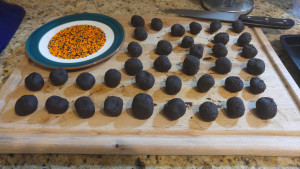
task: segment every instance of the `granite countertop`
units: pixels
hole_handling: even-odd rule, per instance
[[[163,16],[172,16],[172,14],[167,14],[162,11],[165,9],[176,9],[181,8],[198,9],[202,8],[198,0],[178,0],[174,1],[170,0],[114,0],[110,1],[96,0],[71,0],[67,1],[55,0],[45,0],[41,1],[35,0],[7,0],[7,2],[18,4],[24,7],[27,13],[23,21],[15,35],[5,50],[0,55],[0,88],[3,85],[20,60],[25,54],[25,43],[30,34],[40,26],[56,18],[76,13],[88,12],[95,13],[102,13],[108,15],[129,15],[138,14],[144,16],[148,15]],[[125,167],[130,168],[135,167],[152,167],[156,168],[163,167],[191,167],[200,166],[209,168],[214,167],[234,167],[238,168],[255,167],[296,167],[300,168],[300,158],[294,157],[265,157],[243,156],[170,156],[144,155],[130,156],[108,155],[74,155],[52,154],[0,154],[0,165],[10,168],[15,166],[29,168],[50,168],[79,167],[77,166],[99,168],[100,166],[109,167]],[[292,29],[288,30],[262,29],[278,55],[298,85],[300,86],[300,77],[295,66],[285,52],[280,42],[279,37],[284,34],[297,34],[300,30],[300,20],[294,16],[292,0],[255,0],[255,7],[251,15],[265,16],[269,16],[281,18],[293,18],[296,22],[296,26]]]

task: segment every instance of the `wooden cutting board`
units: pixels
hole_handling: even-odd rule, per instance
[[[116,19],[124,26],[126,34],[125,41],[120,50],[112,58],[105,62],[84,70],[69,72],[69,79],[65,85],[59,87],[51,85],[48,80],[50,70],[37,65],[25,57],[11,75],[0,91],[0,153],[92,153],[115,154],[164,154],[168,155],[199,154],[213,155],[224,154],[259,155],[300,155],[300,91],[274,51],[265,36],[259,28],[246,28],[243,32],[250,32],[253,38],[251,42],[258,50],[257,58],[263,59],[266,65],[266,70],[260,77],[265,81],[267,88],[265,92],[259,95],[254,95],[248,92],[249,81],[252,76],[245,71],[246,64],[248,60],[243,58],[239,54],[242,49],[235,44],[239,35],[230,31],[231,25],[223,23],[223,28],[217,32],[227,32],[230,36],[230,42],[226,45],[229,52],[227,57],[231,60],[233,67],[230,73],[226,75],[215,74],[212,68],[216,59],[211,53],[213,35],[208,33],[209,22],[199,21],[203,27],[201,33],[195,36],[186,31],[185,35],[194,36],[196,44],[201,43],[204,47],[204,56],[201,60],[199,73],[194,76],[187,76],[181,72],[182,62],[188,53],[187,49],[182,48],[178,45],[183,37],[173,37],[169,34],[171,26],[177,22],[187,28],[192,19],[174,17],[163,18],[164,28],[158,32],[151,30],[149,24],[152,18],[146,18],[146,28],[149,34],[147,40],[140,42],[143,48],[143,54],[139,58],[144,65],[144,69],[152,73],[155,77],[155,84],[153,88],[147,91],[142,91],[136,86],[134,77],[126,74],[124,70],[124,62],[130,58],[126,51],[128,43],[134,40],[133,35],[134,28],[130,25],[130,17],[117,17]],[[153,114],[149,120],[136,120],[131,113],[131,103],[134,96],[142,92],[152,95],[155,105]],[[159,73],[152,68],[153,62],[158,56],[154,52],[157,42],[162,39],[168,40],[174,45],[174,50],[169,56],[172,63],[172,69],[167,73]],[[268,120],[260,120],[255,115],[255,101],[261,97],[272,97],[278,105],[278,112],[275,118]],[[14,112],[15,101],[24,94],[35,94],[39,101],[38,110],[32,114],[25,117],[19,117]],[[176,97],[183,99],[187,105],[186,115],[175,121],[168,121],[162,114],[162,108],[167,101]],[[96,113],[91,119],[80,119],[76,114],[73,103],[79,96],[90,96],[96,105]],[[67,112],[61,115],[49,115],[44,107],[46,99],[54,94],[67,98],[71,104]],[[115,95],[124,99],[124,109],[120,117],[107,117],[103,111],[103,103],[107,96]],[[238,119],[231,119],[226,116],[226,100],[234,95],[243,99],[246,108],[245,115]],[[213,122],[203,122],[196,115],[200,105],[206,101],[211,101],[219,105],[219,117]],[[45,84],[42,90],[38,92],[33,92],[26,89],[24,85],[24,78],[32,72],[38,72],[45,78]],[[87,71],[93,74],[96,78],[96,85],[89,91],[80,90],[74,82],[79,73]],[[182,79],[183,85],[182,90],[176,95],[168,95],[164,93],[165,78],[170,75],[177,75]],[[241,77],[246,87],[240,93],[229,93],[223,88],[225,77],[234,75]],[[116,88],[108,88],[103,83],[103,77],[106,71],[111,68],[118,69],[122,74],[121,84]],[[211,74],[216,80],[215,86],[207,93],[198,93],[195,88],[198,78],[206,73]]]

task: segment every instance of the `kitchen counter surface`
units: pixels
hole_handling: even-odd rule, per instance
[[[181,8],[190,9],[202,9],[199,0],[116,0],[109,1],[97,0],[71,0],[67,1],[55,0],[45,0],[41,1],[35,0],[7,0],[7,2],[18,4],[24,7],[27,13],[21,25],[13,38],[7,47],[0,55],[0,88],[4,83],[14,69],[21,58],[25,56],[25,44],[27,39],[33,31],[42,25],[54,19],[67,15],[85,12],[96,13],[100,13],[113,16],[116,15],[126,15],[130,16],[136,14],[144,16],[148,15],[161,16],[173,16],[175,15],[163,13],[163,9],[177,9]],[[234,167],[238,168],[259,167],[265,168],[290,167],[300,168],[300,158],[296,157],[265,157],[243,156],[162,156],[146,155],[130,156],[108,155],[74,155],[52,154],[0,154],[0,164],[5,167],[9,168],[14,167],[37,168],[54,168],[77,167],[99,168],[100,166],[109,167],[125,167],[130,168],[135,167],[142,168],[146,166],[155,168],[162,167],[193,167],[200,166],[209,168],[214,167]],[[300,86],[300,76],[292,62],[288,57],[280,43],[279,36],[286,34],[297,34],[300,30],[300,19],[296,18],[293,12],[293,4],[292,0],[255,0],[255,7],[251,15],[266,16],[282,18],[291,18],[295,20],[296,26],[289,30],[262,29],[278,55],[298,85]]]

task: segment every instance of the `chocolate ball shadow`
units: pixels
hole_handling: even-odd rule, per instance
[[[187,91],[185,96],[187,97],[185,98],[196,99],[200,99],[204,97],[204,96],[210,91],[202,93],[198,91],[197,86],[193,86],[195,87],[192,87]]]
[[[256,95],[251,93],[250,91],[250,87],[244,87],[244,89],[242,91],[242,96],[243,100],[248,101],[253,100],[257,100],[259,98],[259,94]]]
[[[60,114],[49,114],[46,108],[44,106],[43,108],[36,111],[30,116],[29,117],[27,121],[30,124],[47,124],[51,122],[53,120],[60,118]]]
[[[200,112],[195,113],[191,118],[190,116],[189,123],[189,128],[193,130],[206,130],[211,126],[212,122],[206,122],[201,119],[200,120],[198,113]]]
[[[64,91],[64,96],[67,98],[78,97],[83,95],[88,91],[80,89],[78,85],[76,83],[75,81],[75,83],[67,87],[66,88]],[[91,90],[96,87],[94,85],[93,88]]]
[[[236,125],[239,119],[240,118],[229,118],[226,113],[227,110],[224,108],[219,110],[219,114],[216,120],[215,121],[220,125],[226,128],[228,128],[232,127]]]
[[[234,93],[232,93],[226,90],[225,87],[226,86],[221,86],[218,88],[218,92],[220,96],[226,99],[228,99],[232,97],[236,97],[238,94],[238,92]]]
[[[88,119],[83,119],[79,117],[76,111],[75,107],[74,102],[71,102],[70,106],[68,111],[61,115],[58,121],[58,123],[61,127],[68,128],[74,127],[79,125],[87,121]],[[94,117],[90,117],[89,119],[92,118]]]
[[[175,37],[171,35],[171,32],[166,32],[162,37],[162,39],[170,41],[177,41],[181,38],[185,36],[185,33],[183,36],[179,37]]]
[[[254,108],[250,110],[246,115],[246,120],[249,126],[255,128],[261,128],[267,126],[270,122],[270,120],[263,120],[258,117],[257,118],[256,112],[256,108]]]
[[[178,120],[170,120],[164,115],[163,111],[164,105],[159,108],[161,110],[158,113],[157,112],[153,121],[153,128],[169,128],[176,125],[178,122]]]
[[[157,90],[153,92],[155,93],[152,94],[153,99],[155,102],[168,101],[176,97],[176,93],[175,95],[170,95],[165,92],[165,87],[161,87]]]

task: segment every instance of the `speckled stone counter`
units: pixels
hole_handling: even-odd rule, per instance
[[[200,167],[208,168],[215,167],[227,168],[231,167],[240,168],[256,167],[269,168],[279,168],[281,167],[300,168],[300,158],[294,157],[264,157],[242,156],[153,156],[147,155],[129,156],[107,155],[74,155],[52,154],[0,154],[0,167],[9,168],[13,167],[20,168],[64,168],[68,167],[77,168],[105,168],[109,167],[130,168],[134,167],[141,168],[146,167],[161,168],[180,167],[178,168],[189,167],[193,168]],[[84,12],[101,13],[108,15],[126,15],[130,16],[134,14],[144,15],[165,16],[174,16],[170,14],[163,13],[163,9],[176,9],[180,8],[191,9],[201,9],[200,0],[116,0],[109,1],[97,0],[71,0],[67,1],[57,0],[6,0],[9,2],[18,4],[24,7],[27,13],[21,25],[13,38],[7,47],[0,55],[0,88],[4,83],[14,69],[16,65],[25,54],[25,43],[30,34],[40,26],[54,19],[67,15]],[[265,16],[269,16],[281,18],[291,18],[296,21],[296,25],[293,29],[287,30],[262,29],[265,34],[280,58],[300,87],[300,76],[291,60],[288,57],[280,43],[279,37],[284,34],[296,34],[300,33],[300,20],[294,16],[293,11],[292,0],[256,0],[254,9],[251,15]]]

